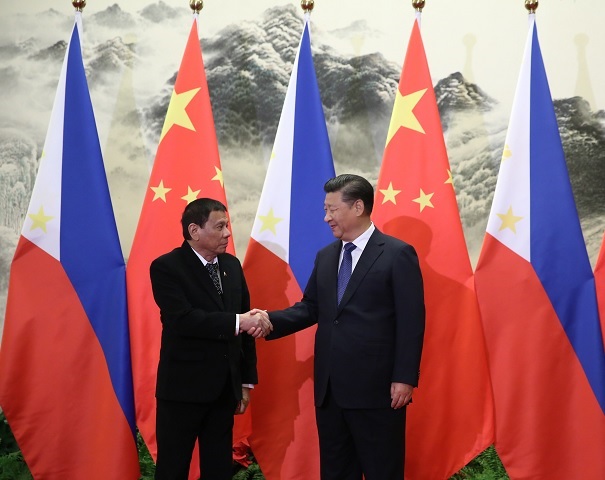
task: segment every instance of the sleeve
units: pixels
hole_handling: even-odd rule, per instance
[[[314,267],[310,276],[301,301],[288,308],[282,310],[270,311],[269,316],[274,328],[273,332],[265,338],[269,340],[277,339],[292,334],[316,324],[318,320],[317,287],[317,271],[318,257],[316,257]]]
[[[224,340],[233,338],[235,329],[235,314],[227,312],[207,311],[200,307],[193,306],[186,293],[193,288],[186,283],[193,281],[182,274],[161,257],[153,262],[150,267],[150,275],[154,299],[160,310],[163,327],[180,336]]]
[[[418,386],[420,364],[425,326],[425,312],[423,282],[418,258],[413,246],[405,245],[396,257],[393,266],[393,296],[395,300],[396,329],[395,360],[392,381]]]

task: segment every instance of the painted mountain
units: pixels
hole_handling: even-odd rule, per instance
[[[129,251],[147,181],[172,88],[190,25],[186,9],[173,9],[161,1],[129,14],[116,5],[85,18],[84,58],[125,256]],[[302,27],[301,12],[292,6],[268,9],[260,19],[226,27],[210,38],[203,37],[203,12],[201,16],[202,43],[238,256],[244,256]],[[7,25],[0,32],[0,182],[0,319],[3,319],[9,268],[34,182],[61,65],[73,18],[51,10],[40,16],[15,16],[4,20]],[[327,31],[314,24],[311,31],[315,65],[338,174],[346,172],[360,173],[376,181],[401,67],[387,60],[379,53],[361,56],[344,55],[337,48],[338,40],[347,30]],[[456,72],[436,82],[435,87],[467,241],[473,261],[478,255],[494,190],[509,114],[498,101]],[[605,224],[605,111],[592,112],[587,101],[578,97],[554,100],[575,196],[591,258],[595,262]],[[366,32],[363,21],[350,26],[357,36]]]

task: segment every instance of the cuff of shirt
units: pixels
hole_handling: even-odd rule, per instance
[[[239,335],[239,314],[236,314],[235,334],[236,336]]]

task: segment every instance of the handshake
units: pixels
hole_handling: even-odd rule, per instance
[[[248,312],[239,315],[239,325],[240,333],[245,332],[255,338],[266,337],[273,330],[273,326],[270,321],[267,311],[258,309],[253,309]]]

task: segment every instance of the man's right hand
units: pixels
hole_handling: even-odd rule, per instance
[[[252,310],[239,316],[239,322],[240,332],[245,332],[254,337],[254,338],[265,337],[274,329],[269,319],[268,313],[264,310],[256,309],[252,309]]]

